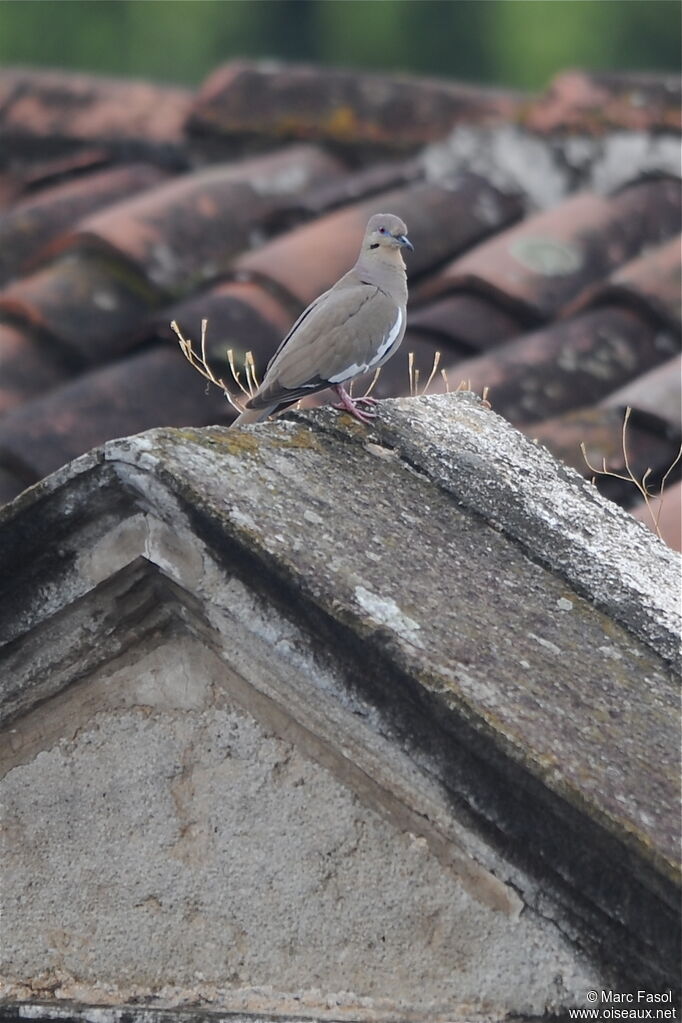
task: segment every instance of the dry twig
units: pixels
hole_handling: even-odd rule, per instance
[[[621,434],[621,445],[626,473],[622,474],[606,468],[606,457],[602,457],[602,464],[601,468],[593,466],[588,457],[585,443],[581,442],[580,447],[583,458],[587,466],[593,474],[593,484],[597,476],[605,476],[610,477],[633,484],[641,495],[651,518],[657,536],[662,539],[659,524],[662,507],[663,495],[669,476],[682,457],[682,444],[676,457],[667,470],[661,480],[657,493],[650,489],[647,482],[653,470],[647,467],[640,480],[634,473],[631,466],[627,446],[627,427],[633,409],[629,405],[625,412]],[[652,500],[658,501],[658,508],[655,510],[652,504]]]
[[[243,407],[230,391],[222,378],[217,378],[209,365],[206,350],[207,319],[201,319],[201,333],[200,352],[195,351],[193,341],[183,335],[177,322],[173,321],[170,325],[177,337],[183,354],[192,367],[209,383],[220,388],[229,402],[238,413],[243,412]],[[232,379],[243,396],[247,399],[253,396],[259,386],[254,358],[251,351],[246,351],[243,370],[238,369],[233,349],[229,348],[226,353],[227,361]],[[439,371],[447,394],[451,389],[446,369],[440,368],[441,356],[440,350],[435,352],[431,371],[420,392],[419,388],[420,370],[415,366],[415,354],[411,350],[408,354],[408,376],[410,396],[426,395]],[[368,397],[374,389],[380,376],[382,367],[377,367],[374,374],[362,397]],[[471,389],[470,382],[462,380],[455,390]],[[481,399],[487,407],[491,407],[487,399],[488,388],[484,387]],[[349,394],[353,394],[353,381],[349,386]]]
[[[239,414],[244,409],[231,393],[222,378],[217,378],[213,372],[207,358],[206,347],[207,319],[201,319],[201,338],[200,353],[196,353],[192,340],[183,335],[176,321],[169,324],[177,337],[183,354],[192,367],[211,384],[221,389],[228,401]],[[244,374],[246,382],[242,381],[242,376],[236,365],[233,350],[228,348],[226,355],[231,376],[241,393],[247,398],[251,397],[258,387],[258,383],[255,365],[252,352],[248,351],[245,356]]]

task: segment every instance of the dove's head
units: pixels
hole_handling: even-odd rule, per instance
[[[393,214],[376,214],[370,218],[366,229],[363,249],[371,252],[385,254],[392,250],[396,251],[406,247],[413,252],[413,247],[407,236],[407,228],[403,220]]]

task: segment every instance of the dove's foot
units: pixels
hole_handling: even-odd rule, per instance
[[[343,387],[342,385],[338,384],[333,388],[340,399],[339,403],[333,406],[334,408],[348,412],[363,423],[371,423],[376,417],[376,412],[364,411],[359,407],[363,405],[370,407],[378,403],[376,399],[368,397],[353,399]]]

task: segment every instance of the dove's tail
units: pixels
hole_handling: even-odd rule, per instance
[[[264,408],[254,409],[245,409],[233,422],[230,427],[242,426],[262,421],[269,416],[276,406],[268,406]]]

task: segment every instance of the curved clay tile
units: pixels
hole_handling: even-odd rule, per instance
[[[681,101],[679,76],[675,74],[608,72],[589,72],[576,70],[561,73],[553,81],[549,89],[543,96],[530,102],[523,116],[524,123],[535,131],[546,133],[570,130],[576,132],[599,134],[615,129],[638,131],[680,130],[680,109]]]
[[[437,277],[427,282],[418,293],[422,300],[461,290],[491,294],[500,302],[540,321],[551,317],[583,291],[650,245],[659,243],[678,229],[681,197],[678,183],[663,179],[634,185],[609,198],[590,193],[581,193],[546,211],[529,217],[451,262]]]
[[[15,137],[19,140],[34,138],[80,141],[111,141],[138,140],[146,144],[180,143],[183,138],[185,121],[191,102],[191,91],[180,87],[159,85],[145,81],[127,80],[61,70],[36,70],[18,67],[0,70],[0,137]]]
[[[119,251],[139,265],[151,281],[174,296],[194,291],[201,282],[223,273],[237,254],[263,239],[268,220],[291,204],[292,200],[311,186],[340,177],[343,169],[335,158],[312,146],[297,146],[266,155],[211,167],[180,176],[147,192],[111,206],[80,221],[70,236],[61,240],[63,246],[77,246],[83,237],[97,239]]]
[[[223,395],[214,387],[207,392],[203,379],[191,370],[174,345],[163,343],[135,353],[122,360],[86,373],[11,412],[0,421],[0,467],[18,465],[38,479],[75,457],[113,437],[128,435],[161,425],[206,425],[230,419],[230,407]]]
[[[654,501],[654,513],[657,517],[657,523],[660,536],[672,549],[682,551],[682,480],[665,488],[661,506]],[[650,508],[642,501],[630,509],[631,514],[650,528],[654,528]]]
[[[138,268],[115,252],[102,247],[84,246],[76,250],[68,251],[34,273],[13,282],[0,292],[0,316],[48,332],[73,356],[88,363],[101,362],[131,348],[137,342],[136,331],[152,310],[158,308],[166,297],[159,289],[152,285]]]
[[[0,323],[0,417],[25,401],[60,384],[70,376],[73,365],[52,339],[25,326]]]
[[[215,167],[167,182],[81,220],[69,235],[62,235],[51,244],[52,261],[33,273],[12,282],[0,292],[0,313],[49,332],[77,356],[93,364],[116,356],[139,342],[141,330],[153,312],[180,292],[195,290],[203,280],[225,270],[238,251],[255,243],[272,211],[286,207],[302,188],[340,174],[339,162],[313,147],[302,146],[244,162]]]
[[[413,147],[441,138],[458,123],[480,123],[514,116],[519,104],[518,93],[442,80],[309,66],[235,61],[215,70],[204,83],[193,105],[188,123],[188,129],[220,135],[263,135],[278,138],[318,139],[354,144],[371,143],[398,149]]]
[[[201,321],[207,319],[206,348],[209,361],[215,374],[229,383],[229,367],[226,351],[232,349],[237,367],[243,364],[246,353],[250,351],[261,373],[292,324],[292,312],[272,294],[257,283],[234,281],[227,281],[166,309],[153,320],[157,335],[178,341],[169,324],[175,319],[186,338],[191,338],[197,348],[201,335]]]
[[[575,309],[601,304],[618,302],[636,307],[639,311],[678,335],[682,326],[682,316],[680,283],[682,276],[682,237],[676,236],[665,244],[649,250],[619,269],[606,280],[588,291],[581,301],[576,304]]]
[[[579,409],[524,428],[524,432],[544,445],[557,457],[589,479],[594,477],[600,491],[610,498],[628,507],[638,502],[638,491],[633,482],[593,473],[582,454],[581,445],[585,445],[588,459],[593,467],[600,468],[605,457],[608,470],[621,475],[627,475],[622,445],[624,409],[614,406],[601,405]],[[662,478],[676,457],[679,450],[680,437],[671,438],[664,423],[656,417],[633,408],[627,427],[627,445],[628,461],[634,475],[639,479],[650,468],[649,484],[653,488],[659,487]]]
[[[515,315],[510,309],[497,305],[489,296],[460,292],[411,309],[409,316],[409,327],[415,331],[440,338],[446,346],[459,350],[462,358],[486,351],[521,333],[526,325],[521,315]]]
[[[102,170],[54,185],[18,202],[0,218],[0,284],[26,271],[30,262],[40,257],[41,249],[71,227],[75,221],[119,200],[151,188],[168,177],[163,171],[149,164],[131,164]]]
[[[614,305],[598,307],[572,319],[558,321],[501,345],[478,357],[459,362],[449,370],[450,384],[455,386],[462,380],[469,382],[472,390],[479,392],[488,386],[493,409],[515,423],[532,423],[598,401],[618,387],[666,359],[675,349],[674,338],[664,335],[648,321],[629,309]]]
[[[623,409],[629,406],[656,417],[667,423],[672,436],[680,432],[680,410],[682,406],[682,356],[677,355],[652,369],[610,394],[602,403],[606,406],[614,406]]]
[[[504,195],[480,177],[468,174],[449,184],[420,184],[380,195],[320,218],[268,243],[260,249],[247,253],[235,261],[234,268],[239,273],[266,280],[304,306],[333,284],[355,262],[359,245],[369,216],[377,212],[392,212],[405,219],[415,250],[407,256],[408,278],[428,271],[450,256],[517,218],[521,213],[521,204],[516,198]]]

